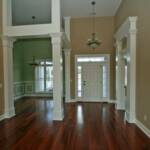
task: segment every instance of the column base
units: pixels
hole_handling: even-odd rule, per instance
[[[122,102],[118,102],[118,100],[115,106],[117,110],[125,110],[125,104]]]
[[[4,115],[0,115],[0,121],[4,120],[5,119]]]
[[[64,119],[64,112],[62,111],[54,111],[53,114],[53,120],[56,121],[63,121]]]
[[[15,108],[13,106],[11,109],[7,110],[5,110],[5,112],[3,116],[5,117],[3,118],[11,118],[15,116],[16,115],[15,112]]]
[[[136,123],[136,121],[135,117],[131,115],[132,114],[126,111],[125,114],[125,118],[128,123]]]

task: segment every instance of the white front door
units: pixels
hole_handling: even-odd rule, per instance
[[[100,100],[103,96],[103,81],[102,83],[103,79],[103,66],[99,63],[93,62],[89,62],[87,63],[83,63],[81,64],[82,68],[82,87],[83,91],[82,92],[82,96],[83,100]]]

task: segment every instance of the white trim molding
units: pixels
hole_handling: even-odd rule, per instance
[[[50,92],[42,92],[38,93],[34,92],[34,81],[23,81],[21,82],[14,82],[14,100],[16,100],[26,97],[52,97],[53,95],[52,91]]]
[[[65,102],[68,103],[72,103],[83,102],[87,103],[85,102],[90,103],[103,103],[116,104],[116,101],[115,100],[103,99],[104,98],[97,100],[92,100],[88,99],[84,100],[85,99],[76,98],[78,99],[72,99],[68,101]]]
[[[118,102],[120,101],[124,101],[124,98],[121,97],[121,94],[116,94],[117,96],[117,105],[121,105],[116,107],[121,107],[121,108],[125,107],[126,113],[126,118],[129,123],[135,123],[136,113],[136,47],[137,29],[137,17],[128,17],[126,21],[124,23],[119,29],[115,35],[117,53],[122,51],[122,41],[125,37],[127,40],[127,45],[126,49],[127,59],[128,76],[127,87],[127,92],[126,103],[124,102]],[[116,88],[117,93],[121,93],[120,87],[123,86],[120,84],[122,84],[120,80],[121,77],[117,77],[116,82],[118,79],[117,90]],[[120,74],[119,72],[119,76],[121,76]],[[124,105],[123,107],[123,103],[125,103]],[[117,76],[117,73],[116,74]]]
[[[108,100],[108,103],[112,104],[116,104],[116,100]]]
[[[136,125],[147,135],[150,139],[150,129],[147,128],[143,123],[136,119]]]
[[[47,94],[48,95],[44,94],[45,95],[39,94],[27,94],[29,95],[26,94],[22,96],[15,97],[15,101],[19,100],[23,98],[29,97],[33,97],[42,98],[40,97],[44,98],[48,98],[46,97],[50,98],[53,97],[51,95]]]
[[[16,114],[15,115],[15,110],[14,105],[13,107],[6,110],[5,111],[4,118],[6,119],[7,118],[11,118],[15,116]]]
[[[75,99],[71,99],[67,101],[64,102],[67,103],[76,103],[78,101]]]
[[[25,97],[23,94],[22,96],[18,96],[14,98],[14,102],[15,101],[19,100]]]
[[[104,64],[108,66],[108,97],[106,98],[101,98],[104,99],[108,99],[106,100],[110,99],[110,54],[83,54],[79,55],[75,55],[75,99],[82,99],[77,96],[78,95],[77,92],[78,83],[77,80],[77,68],[78,64],[77,59],[79,57],[106,57],[109,59],[103,62],[99,62],[100,64]]]
[[[39,24],[29,25],[13,26],[12,23],[12,0],[2,0],[2,7],[3,21],[2,19],[3,25],[3,34],[4,36],[15,37],[33,36],[44,36],[44,37],[51,33],[60,32],[61,32],[61,0],[50,0],[52,1],[52,5],[50,6],[52,11],[51,17],[52,22],[48,24]]]
[[[5,118],[5,116],[4,115],[0,115],[0,121],[4,120]]]

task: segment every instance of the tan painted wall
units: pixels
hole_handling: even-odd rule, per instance
[[[0,83],[3,83],[3,59],[2,54],[3,56],[2,52],[2,49],[1,38],[0,41]],[[3,90],[4,89],[0,89],[0,115],[3,114],[4,105]],[[2,33],[2,0],[0,0],[0,36]]]
[[[73,99],[75,96],[75,59],[75,55],[80,54],[109,54],[111,55],[111,59],[110,74],[111,78],[110,80],[111,84],[110,91],[111,99],[114,99],[115,81],[115,51],[113,46],[113,42],[114,24],[114,17],[98,17],[100,18],[96,18],[96,32],[98,37],[102,40],[102,44],[98,49],[94,50],[89,49],[86,44],[88,38],[91,37],[92,29],[92,22],[91,18],[75,18],[71,19],[71,49],[72,47],[71,56],[71,95]]]
[[[118,28],[128,16],[138,16],[138,34],[137,43],[138,41],[137,48],[137,92],[136,109],[137,119],[139,120],[146,126],[150,129],[150,70],[149,68],[150,62],[150,22],[149,18],[150,2],[149,0],[123,0],[123,2],[119,9],[117,14],[116,17],[116,28]],[[147,115],[148,120],[146,121],[144,121],[144,115]]]

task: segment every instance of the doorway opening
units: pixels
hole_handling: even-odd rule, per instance
[[[26,39],[18,39],[14,42],[13,47],[12,53],[13,61],[13,71],[12,69],[13,75],[13,94],[14,98],[13,102],[15,103],[15,108],[19,102],[20,105],[21,104],[25,101],[35,99],[39,100],[41,97],[41,99],[52,100],[53,96],[53,67],[52,50],[50,42],[50,38],[30,38]],[[24,107],[21,111],[19,108],[19,112],[24,111]],[[16,109],[16,112],[18,112],[18,109]]]
[[[75,90],[76,94],[76,99],[82,100],[85,101],[104,101],[109,99],[109,91],[110,85],[109,87],[110,75],[109,77],[110,72],[109,68],[110,68],[109,64],[110,60],[110,56],[108,55],[77,55],[75,61],[76,61],[75,64],[75,74],[76,86]]]
[[[35,92],[38,93],[50,93],[48,92],[52,93],[53,89],[53,64],[51,60],[46,60],[46,59],[44,60],[39,60],[39,65],[35,67]]]

